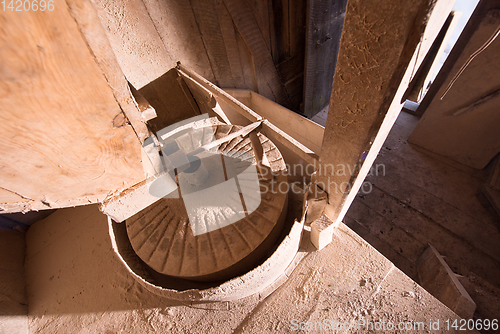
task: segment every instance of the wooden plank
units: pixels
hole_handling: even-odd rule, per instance
[[[403,182],[400,186],[404,185],[402,191],[407,188],[412,189],[414,185],[427,193],[439,198],[446,203],[460,210],[467,217],[474,217],[480,224],[480,226],[494,226],[494,219],[485,208],[482,207],[479,200],[475,195],[483,182],[476,179],[470,175],[417,151],[409,154],[405,154],[404,158],[395,153],[388,151],[389,147],[381,150],[379,158],[375,163],[374,169],[385,170],[384,174],[389,175],[396,174],[401,177]],[[367,181],[376,180],[379,182],[389,182],[389,180],[381,180],[376,176],[367,176]],[[409,195],[404,197],[411,201],[413,196]],[[434,169],[433,173],[428,172],[429,169]]]
[[[0,205],[6,211],[17,211],[56,207],[70,203],[81,205],[104,197],[110,192],[130,186],[142,179],[143,175],[140,159],[140,142],[132,128],[127,126],[121,110],[102,72],[86,44],[75,21],[71,16],[65,1],[55,1],[54,12],[0,12],[3,32],[0,38],[0,55],[4,65],[0,73],[0,95],[2,99],[1,111],[0,170],[3,188],[22,196],[28,200],[17,206],[13,203]]]
[[[480,1],[468,21],[466,25],[445,61],[430,88],[427,92],[424,98],[420,103],[417,113],[421,115],[423,114],[442,86],[457,62],[467,44],[490,9],[499,8],[499,4],[493,1]]]
[[[273,47],[273,58],[275,63],[278,64],[284,61],[290,57],[290,42],[289,19],[289,5],[288,0],[271,0],[270,2],[272,10],[271,31],[272,31],[271,40]]]
[[[370,217],[370,219],[365,219],[361,220],[351,217],[351,212],[354,212],[354,209],[349,211],[345,218],[345,224],[383,255],[407,275],[415,281],[419,280],[418,279],[416,265],[415,263],[407,258],[409,253],[407,253],[408,249],[405,247],[395,249],[393,245],[393,239],[389,240],[384,240],[383,237],[386,230],[382,234],[380,229],[374,233],[366,224],[366,223],[379,220],[377,216]],[[388,227],[389,232],[390,230],[395,227]],[[356,200],[353,205],[356,203]]]
[[[444,38],[439,49],[436,54],[435,59],[424,81],[423,88],[418,98],[419,104],[425,96],[429,88],[436,76],[436,72],[441,65],[441,60],[448,44],[462,15],[463,12],[453,11],[450,13],[452,16],[452,21],[449,26]],[[416,114],[422,117],[422,109]]]
[[[302,58],[302,69],[304,65],[305,46],[306,34],[306,21],[307,1],[303,0],[288,0],[289,8],[289,13],[290,55],[291,57],[298,56]]]
[[[169,69],[175,67],[176,62],[180,61],[196,69],[196,71],[212,82],[215,82],[214,74],[211,68],[210,63],[199,32],[192,8],[189,1],[166,0],[162,1],[152,0],[143,0],[156,29],[173,63],[169,62]]]
[[[270,0],[248,0],[248,3],[252,10],[254,16],[256,20],[265,42],[269,50],[271,50],[271,37],[270,28],[272,17],[270,10]]]
[[[446,229],[467,241],[471,245],[487,254],[498,261],[500,261],[500,248],[497,241],[500,240],[500,233],[494,224],[492,217],[489,222],[481,218],[477,215],[471,215],[469,206],[480,206],[479,201],[475,198],[476,189],[468,190],[459,190],[450,182],[440,186],[448,192],[460,192],[470,194],[468,199],[463,195],[462,206],[453,205],[438,197],[436,197],[444,192],[435,191],[434,185],[425,190],[416,185],[413,180],[417,178],[412,172],[402,173],[397,171],[406,167],[402,164],[397,166],[391,166],[384,164],[385,171],[390,177],[380,175],[367,177],[367,181],[386,192],[390,195],[398,199],[405,205],[422,213]],[[432,178],[426,177],[426,181],[429,185],[433,183]],[[485,213],[490,213],[485,210]]]
[[[228,94],[218,87],[209,82],[198,74],[187,68],[183,64],[178,64],[178,70],[180,74],[185,78],[190,78],[195,81],[205,89],[215,96],[216,99],[220,99],[234,107],[241,114],[252,123],[257,121],[262,120],[262,117]]]
[[[324,128],[304,117],[285,108],[274,102],[269,100],[262,96],[254,92],[237,90],[226,90],[227,93],[237,98],[246,92],[249,94],[247,106],[264,118],[276,125],[285,132],[315,153],[320,154]]]
[[[304,77],[303,73],[302,73],[285,84],[286,89],[291,101],[291,110],[296,111],[294,112],[300,113],[302,103],[303,99],[303,91]]]
[[[146,125],[146,121],[134,100],[127,81],[114,54],[108,39],[94,7],[89,0],[84,1],[68,0],[67,3],[70,13],[77,23],[80,30],[91,52],[102,71],[110,87],[112,88],[114,96],[141,142],[142,142],[150,135]]]
[[[454,14],[450,13],[447,19],[443,25],[438,35],[435,39],[431,47],[425,57],[420,66],[413,77],[403,99],[413,101],[419,101],[419,96],[423,88],[424,83],[425,79],[429,73],[432,65],[440,59],[436,59],[438,52],[441,48],[444,41],[446,35],[453,21]]]
[[[215,83],[221,87],[235,87],[235,83],[233,78],[223,37],[216,9],[216,4],[215,0],[190,0],[191,5],[198,28],[215,77]]]
[[[500,133],[498,129],[500,122],[500,115],[497,107],[500,100],[500,96],[493,94],[500,88],[500,66],[497,55],[500,51],[500,38],[495,39],[485,50],[478,54],[461,74],[448,92],[446,91],[455,76],[468,61],[470,56],[480,49],[489,38],[496,33],[500,20],[498,16],[500,10],[491,10],[484,18],[474,34],[468,42],[443,85],[430,103],[421,120],[410,137],[410,142],[433,152],[447,157],[474,168],[483,169],[500,151]],[[482,99],[491,94],[491,99]],[[482,102],[466,108],[478,101]]]
[[[217,101],[211,91],[202,86],[195,80],[183,72],[179,71],[193,96],[200,109],[203,114],[207,114],[211,117],[217,117],[217,119],[225,124],[231,124],[246,125],[249,123],[248,119],[236,112],[232,106],[226,104],[221,100]],[[237,114],[238,117],[234,118],[234,114]]]
[[[361,165],[352,175],[338,175],[331,171],[318,176],[318,182],[322,183],[329,195],[329,203],[332,209],[332,220],[342,220],[356,194],[360,188],[402,107],[401,99],[410,81],[412,66],[416,60],[417,47],[425,27],[425,21],[429,13],[430,5],[427,0],[417,2],[407,0],[396,3],[365,2],[349,1],[332,93],[321,155],[321,164],[344,165],[345,169]],[[373,89],[365,90],[366,84]]]
[[[303,74],[304,70],[303,66],[304,58],[302,54],[302,58],[299,54],[298,56],[289,57],[289,58],[277,65],[278,73],[279,71],[280,76],[285,84],[293,79],[299,75]]]
[[[181,64],[179,64],[179,73],[184,77],[194,80],[211,93],[219,103],[223,104],[224,103],[228,104],[233,112],[235,111],[252,123],[258,121],[263,120],[263,118],[252,110],[222,90],[187,68]],[[316,165],[318,156],[317,154],[306,147],[286,133],[267,120],[265,120],[262,126],[262,131],[269,139],[273,140],[280,150],[278,142],[299,157],[309,164]],[[236,123],[237,124],[247,125],[240,122]],[[228,116],[231,120],[231,116],[228,112]],[[225,105],[224,110],[225,112],[227,110]]]
[[[253,58],[240,33],[236,29],[236,38],[238,45],[239,52],[242,66],[243,76],[245,83],[245,88],[259,93],[259,88],[257,80],[257,76],[256,72]]]
[[[234,83],[234,88],[246,88],[245,79],[243,75],[242,63],[240,57],[240,53],[234,24],[222,0],[216,0],[215,2],[216,10],[223,38],[228,60]]]
[[[464,319],[472,319],[476,307],[475,303],[459,281],[454,273],[436,249],[430,243],[427,248],[418,261],[418,270],[419,282],[425,289]]]
[[[414,62],[413,68],[412,79],[415,74],[417,70],[421,65],[432,46],[433,43],[440,32],[442,27],[445,23],[454,5],[456,0],[441,0],[432,4],[431,5],[431,12],[428,18],[427,17],[424,33],[421,39],[418,49],[415,64]]]
[[[267,47],[261,32],[249,5],[246,1],[242,2],[234,0],[224,0],[225,5],[250,52],[253,58],[259,86],[259,92],[265,96],[285,106],[290,106],[290,101],[273,61],[270,51]],[[264,93],[265,85],[269,86],[273,96],[270,96]]]
[[[20,232],[0,227],[0,311],[2,318],[0,325],[0,332],[5,333],[22,334],[29,333],[27,316],[28,312],[28,305],[26,289],[26,282],[24,266],[26,253],[26,243],[25,234]]]
[[[317,164],[318,156],[317,154],[309,149],[280,129],[272,123],[265,119],[262,126],[262,132],[270,139],[274,142],[279,142],[290,150],[299,157],[304,160],[306,164],[315,165]]]
[[[303,114],[310,118],[327,106],[329,102],[332,89],[332,84],[340,46],[341,37],[346,9],[347,0],[330,2],[326,1],[321,2],[310,0],[307,3],[306,51],[305,54],[304,83]]]
[[[390,245],[393,250],[408,261],[414,264],[418,261],[419,255],[424,251],[426,244],[421,242],[409,233],[397,225],[391,220],[385,217],[373,210],[367,205],[363,195],[358,195],[352,205],[346,216],[346,220],[351,222],[352,226],[358,224],[365,228],[369,233],[381,241]],[[394,203],[390,202],[389,198],[386,203],[392,203],[384,208],[386,211],[391,210],[393,205],[398,205],[396,199],[392,199]]]

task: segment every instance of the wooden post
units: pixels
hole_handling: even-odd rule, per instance
[[[389,2],[353,0],[349,1],[345,19],[338,60],[334,78],[329,110],[317,174],[316,183],[328,192],[329,204],[325,212],[336,223],[342,220],[378,153],[402,107],[401,99],[408,85],[413,68],[411,65],[416,63],[416,50],[422,36],[431,8],[430,0]]]

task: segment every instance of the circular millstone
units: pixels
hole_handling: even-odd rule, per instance
[[[201,225],[193,225],[187,212],[183,197],[187,199],[191,189],[180,181],[180,198],[163,198],[125,221],[127,232],[133,249],[144,262],[158,273],[186,279],[202,281],[211,281],[227,279],[243,273],[252,268],[275,242],[281,231],[286,212],[288,186],[285,165],[281,154],[274,144],[262,134],[258,136],[275,177],[271,180],[259,179],[260,195],[260,204],[251,212],[245,209],[241,219],[228,225],[206,232],[207,221],[223,221],[225,213],[216,207],[201,207],[198,221]],[[224,155],[224,160],[227,168],[227,156],[241,156],[242,152],[247,152],[255,169],[255,164],[250,139],[239,136],[221,145],[213,151]],[[238,176],[240,190],[246,181],[239,173],[238,164],[248,167],[250,163],[244,160],[232,159],[235,166],[232,172],[227,169],[222,181]],[[215,125],[207,131],[219,139],[242,128],[231,125]],[[215,176],[216,172],[208,168],[208,183],[220,182],[220,176]],[[248,196],[240,194],[239,200],[251,206]],[[196,162],[186,171],[190,172],[199,166]],[[232,203],[227,203],[228,208],[234,207]],[[177,178],[182,178],[182,172]]]

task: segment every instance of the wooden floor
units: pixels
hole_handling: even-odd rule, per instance
[[[418,282],[415,263],[428,243],[432,244],[443,256],[454,272],[462,276],[460,280],[477,305],[475,317],[493,319],[500,319],[500,237],[498,217],[486,207],[481,204],[481,189],[488,175],[489,170],[476,170],[407,143],[407,139],[420,119],[415,116],[402,112],[383,146],[376,161],[378,173],[367,177],[372,186],[371,192],[358,194],[346,216],[344,222],[409,276]],[[326,110],[318,114],[314,120],[320,123],[326,120]]]

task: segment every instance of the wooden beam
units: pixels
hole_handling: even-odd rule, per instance
[[[347,0],[335,1],[319,1],[309,0],[307,3],[306,50],[305,55],[303,113],[306,117],[311,118],[329,104],[333,80],[340,44],[346,9]]]
[[[420,285],[424,288],[436,298],[451,309],[463,319],[472,319],[476,307],[475,303],[458,279],[456,275],[448,265],[436,249],[430,243],[418,259],[417,266],[419,281]]]
[[[319,155],[321,150],[322,141],[324,132],[324,127],[258,94],[247,90],[224,90],[232,96],[245,103],[251,109],[267,120],[279,126],[279,128],[288,134],[315,153]]]
[[[135,101],[126,79],[120,67],[95,9],[89,0],[82,1],[70,0],[66,1],[70,13],[78,25],[78,27],[92,55],[102,71],[105,78],[112,90],[116,100],[127,118],[142,144],[149,135],[149,132],[145,122],[146,121],[138,107],[139,102]]]
[[[196,81],[199,85],[212,94],[216,97],[233,106],[246,118],[251,122],[255,122],[262,119],[262,117],[228,94],[221,89],[199,75],[179,63],[178,66],[180,74],[189,82],[192,80]]]
[[[436,57],[448,32],[454,17],[454,13],[450,13],[447,19],[443,25],[438,35],[434,41],[430,49],[413,77],[405,94],[403,98],[404,100],[408,100],[418,102],[420,93],[423,88],[424,83],[426,78],[429,74],[431,68],[433,64],[437,61]]]
[[[342,220],[378,153],[402,107],[401,99],[408,85],[412,71],[412,65],[416,63],[417,46],[420,42],[431,7],[430,0],[387,2],[353,0],[348,3],[340,49],[335,75],[320,159],[320,164],[316,179],[317,184],[329,194],[328,216],[335,222]]]
[[[247,1],[225,0],[223,1],[245,43],[253,57],[259,86],[259,92],[268,98],[273,100],[287,107],[291,104],[283,83],[273,62],[271,53],[267,46],[263,36],[260,30],[257,22]],[[272,96],[265,93],[270,88]]]
[[[120,66],[129,82],[138,90],[150,82],[159,77],[175,65],[177,58],[165,46],[161,38],[146,6],[148,1],[139,0],[117,1],[91,0],[104,27],[108,38]]]

